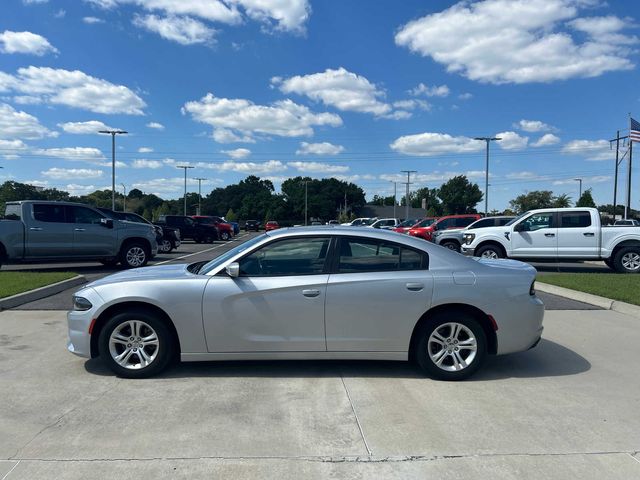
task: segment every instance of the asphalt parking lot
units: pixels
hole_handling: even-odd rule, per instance
[[[0,479],[150,478],[437,478],[580,479],[640,478],[640,387],[632,358],[640,339],[639,319],[606,310],[580,311],[559,299],[558,308],[547,311],[543,340],[534,350],[490,359],[484,369],[469,381],[458,383],[437,382],[423,376],[412,364],[393,362],[213,362],[177,365],[159,377],[146,380],[128,380],[115,377],[96,360],[85,361],[66,352],[66,319],[64,310],[30,306],[0,313]],[[208,245],[184,244],[184,249],[154,262],[189,262],[207,259],[232,247],[235,243]],[[106,275],[102,266],[84,264],[86,275]],[[68,301],[69,291],[55,301]]]

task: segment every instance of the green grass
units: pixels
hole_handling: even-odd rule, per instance
[[[21,293],[74,277],[78,274],[70,272],[18,272],[6,271],[0,273],[0,298],[8,297],[16,294]]]
[[[640,305],[640,275],[636,274],[592,273],[555,273],[551,274],[538,274],[537,280],[541,282],[584,292],[637,305]]]

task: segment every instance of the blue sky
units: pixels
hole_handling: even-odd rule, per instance
[[[614,154],[608,143],[619,128],[626,135],[629,113],[640,118],[637,65],[639,7],[636,2],[585,0],[486,0],[481,2],[328,0],[4,0],[0,26],[0,166],[0,181],[10,179],[69,190],[76,195],[111,186],[111,138],[94,133],[105,127],[130,131],[117,139],[117,183],[172,199],[182,195],[183,173],[175,165],[191,164],[190,177],[204,177],[203,193],[253,174],[272,179],[277,188],[283,179],[298,175],[341,178],[361,185],[369,196],[393,193],[393,180],[403,181],[400,170],[417,170],[412,188],[437,186],[456,174],[465,174],[484,188],[484,144],[472,137],[499,135],[503,140],[491,145],[489,208],[503,209],[518,193],[545,188],[577,198],[579,177],[585,188],[592,188],[597,203],[612,203]],[[631,206],[640,209],[640,194],[635,187]],[[619,186],[624,192],[626,175],[623,168]],[[197,189],[197,181],[189,180],[189,190]]]

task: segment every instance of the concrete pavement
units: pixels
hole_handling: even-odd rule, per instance
[[[75,478],[429,478],[579,478],[583,479],[640,478],[640,383],[632,360],[640,338],[636,319],[611,311],[548,311],[543,341],[532,351],[490,359],[482,372],[470,381],[459,383],[438,382],[424,377],[410,364],[390,362],[228,362],[178,365],[158,378],[137,381],[115,378],[97,360],[85,361],[65,352],[66,324],[63,311],[12,311],[0,312],[0,399],[0,479]]]

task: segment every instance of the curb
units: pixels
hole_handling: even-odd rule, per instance
[[[68,289],[82,284],[87,283],[87,279],[81,274],[70,279],[65,280],[29,291],[1,299],[0,300],[0,311],[12,308],[37,300],[56,294]]]
[[[640,306],[634,305],[628,303],[607,298],[558,286],[543,283],[536,280],[536,289],[542,292],[560,296],[581,302],[597,306],[606,310],[610,310],[640,318]]]

